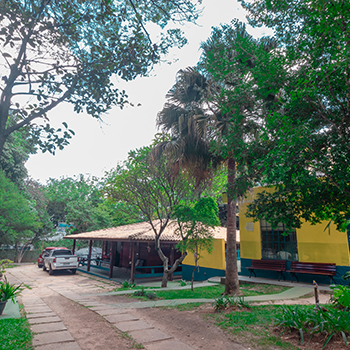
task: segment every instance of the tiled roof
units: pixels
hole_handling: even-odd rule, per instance
[[[98,240],[123,241],[127,240],[136,241],[154,241],[155,237],[153,230],[148,222],[143,222],[132,224],[88,232],[68,235],[63,238],[67,239],[94,240]],[[170,222],[161,235],[161,241],[176,242],[180,241],[182,239],[174,232],[176,227],[174,222]],[[214,238],[226,239],[226,228],[222,227],[217,227],[214,231]],[[237,231],[237,242],[239,242],[239,231]],[[158,221],[157,225],[159,225]]]

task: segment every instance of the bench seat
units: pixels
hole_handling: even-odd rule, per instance
[[[255,270],[264,270],[275,271],[279,273],[283,278],[285,281],[285,277],[283,273],[284,272],[286,271],[286,261],[284,260],[251,260],[251,266],[247,268],[250,272],[249,278],[251,278],[252,272],[256,278],[256,275]]]
[[[307,274],[322,275],[330,277],[330,280],[336,283],[333,277],[334,276],[336,275],[336,264],[332,263],[318,263],[302,262],[292,261],[290,270],[286,271],[292,275],[292,283],[293,281],[293,275],[296,279],[298,283],[299,281],[297,274],[301,273],[303,274]]]

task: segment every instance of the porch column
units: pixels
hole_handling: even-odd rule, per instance
[[[75,254],[76,240],[75,238],[73,241],[73,246],[72,250],[73,256]]]
[[[116,242],[111,242],[111,249],[110,262],[109,273],[109,277],[110,279],[113,278],[113,268],[115,264],[116,252]]]
[[[90,271],[91,255],[92,251],[92,242],[94,241],[90,240],[89,243],[89,249],[88,258],[87,271]]]
[[[133,242],[131,242],[131,267],[130,282],[133,283],[134,283],[135,277],[135,243]]]

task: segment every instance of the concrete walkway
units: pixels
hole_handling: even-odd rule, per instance
[[[192,350],[191,346],[156,328],[131,314],[131,309],[170,306],[189,303],[213,303],[216,299],[190,299],[143,301],[121,303],[99,302],[107,299],[102,297],[133,293],[134,290],[119,291],[115,292],[111,290],[117,286],[112,284],[108,288],[99,280],[87,280],[86,275],[80,274],[73,276],[57,276],[53,278],[44,273],[34,265],[28,265],[9,270],[10,283],[23,283],[31,287],[22,292],[21,301],[24,306],[31,329],[34,333],[33,344],[36,350],[49,350],[53,349],[68,350],[82,349],[72,336],[64,323],[41,298],[38,291],[44,296],[43,289],[54,291],[64,297],[88,308],[104,318],[108,322],[121,332],[126,332],[138,343],[142,343],[147,350],[171,349],[182,350]],[[293,288],[278,294],[245,297],[244,301],[274,301],[298,298],[313,292],[313,286],[304,284],[255,278],[250,279],[240,275],[240,282],[277,284]],[[182,286],[177,282],[169,282],[167,290],[189,289],[190,285]],[[195,283],[195,287],[201,287],[220,282],[220,277],[204,282]],[[159,282],[142,284],[150,291],[158,291],[154,287],[159,286]],[[244,346],[234,343],[232,349],[245,350]],[[330,291],[329,286],[320,286],[320,290]],[[110,290],[101,294],[101,288]]]

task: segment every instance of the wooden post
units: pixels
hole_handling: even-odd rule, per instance
[[[174,245],[171,245],[170,258],[170,263],[171,267],[173,266],[175,258],[174,260]],[[172,281],[173,281],[173,274],[170,274],[169,276],[169,280]]]
[[[90,271],[91,255],[92,251],[92,242],[94,241],[90,240],[89,243],[89,249],[88,258],[87,271]]]
[[[113,278],[113,270],[115,262],[116,252],[116,242],[111,242],[111,249],[110,262],[109,273],[109,277],[110,279]]]
[[[73,246],[72,250],[73,256],[75,254],[76,240],[75,238],[73,241]]]
[[[135,243],[133,242],[129,244],[131,244],[131,270],[130,279],[130,283],[134,283],[135,277]]]

